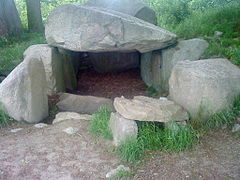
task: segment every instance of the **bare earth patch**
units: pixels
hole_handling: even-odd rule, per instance
[[[111,142],[96,138],[89,134],[87,130],[89,121],[70,121],[72,120],[49,126],[41,129],[34,128],[33,125],[15,125],[15,127],[0,129],[0,179],[3,180],[98,180],[105,179],[106,173],[122,164],[116,155],[109,151],[111,147]],[[224,131],[213,133],[204,138],[201,142],[192,149],[194,150],[171,154],[163,152],[149,152],[144,161],[131,167],[135,174],[134,177],[127,178],[130,180],[154,180],[205,179],[209,180],[240,179],[240,140]],[[69,135],[61,131],[69,127],[74,127],[79,128],[79,133],[75,135]],[[10,130],[15,128],[23,128],[23,130],[16,133],[11,133]]]

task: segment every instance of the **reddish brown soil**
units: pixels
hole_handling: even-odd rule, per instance
[[[79,73],[78,82],[78,89],[77,94],[82,95],[89,95],[114,99],[116,97],[123,96],[128,98],[132,98],[133,96],[140,95],[146,95],[146,87],[143,82],[140,75],[140,70],[138,69],[133,69],[122,72],[100,73],[90,69],[82,71],[83,72]]]

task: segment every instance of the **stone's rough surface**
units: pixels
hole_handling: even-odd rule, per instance
[[[236,66],[232,64],[226,59],[207,59],[209,60],[189,61],[184,61],[180,62],[173,68],[171,76],[169,82],[169,86],[170,98],[180,105],[182,105],[190,114],[194,118],[198,117],[200,112],[203,117],[207,117],[214,113],[232,106],[233,101],[236,96],[240,94],[240,69]]]
[[[123,97],[119,98],[115,98],[114,102],[114,106],[117,112],[125,118],[134,120],[145,121],[155,121],[159,122],[178,121],[184,121],[189,119],[188,113],[180,106],[176,104],[172,101],[166,100],[161,100],[147,97],[143,96],[135,96],[132,100],[126,99]]]
[[[65,86],[67,90],[76,90],[77,86],[77,73],[74,66],[78,67],[78,65],[73,63],[76,61],[75,53],[73,53],[73,52],[61,49],[59,49],[59,51],[62,57],[63,65],[63,74],[65,82]]]
[[[63,121],[70,120],[91,120],[91,115],[85,114],[81,114],[74,112],[61,112],[57,114],[56,115],[55,119],[54,119],[52,124],[58,123]]]
[[[120,71],[127,70],[133,68],[138,68],[140,63],[139,58],[140,60],[140,56],[138,52],[128,52],[130,53],[124,52],[108,52],[106,53],[89,53],[89,56],[93,65],[94,69],[99,72],[107,72]]]
[[[23,130],[23,128],[18,128],[16,129],[9,130],[11,131],[9,132],[16,133]]]
[[[116,113],[111,113],[110,121],[109,122],[109,126],[111,130],[113,137],[113,142],[115,146],[118,146],[122,144],[126,138],[133,137],[137,138],[138,128],[137,124],[134,120],[130,120],[123,117],[120,114]]]
[[[208,46],[208,44],[205,40],[197,39],[189,39],[191,40],[187,40],[179,41],[179,42],[176,46],[172,47],[172,46],[168,48],[161,51],[156,51],[145,53],[141,55],[141,75],[144,82],[149,86],[151,86],[161,92],[168,92],[168,84],[172,69],[177,63],[177,62],[185,60],[198,60],[202,55]]]
[[[49,126],[47,124],[43,123],[37,123],[39,124],[35,124],[34,127],[37,128],[43,128]]]
[[[54,9],[50,15],[46,24],[45,33],[48,44],[54,46],[75,51],[90,52],[101,52],[135,50],[141,51],[141,53],[163,48],[175,43],[176,41],[176,35],[163,29],[134,17],[114,11],[93,7],[70,4],[66,4]]]
[[[36,123],[42,120],[48,116],[48,103],[46,81],[45,72],[43,64],[39,59],[34,56],[27,56],[22,63],[15,68],[0,85],[0,103],[6,111],[9,116],[18,121],[26,121],[30,123]]]
[[[109,9],[116,11],[133,16],[146,21],[148,22],[156,25],[157,23],[157,18],[155,12],[145,3],[141,0],[99,0],[90,0],[84,5],[92,6]]]
[[[118,176],[120,172],[122,174],[124,172],[130,173],[131,171],[129,167],[125,167],[124,165],[119,165],[117,168],[112,170],[106,174],[106,178],[114,178]]]
[[[187,40],[179,41],[179,42],[176,47],[172,47],[162,50],[162,63],[161,70],[159,67],[159,71],[161,71],[160,77],[161,79],[160,83],[163,91],[168,91],[169,87],[168,86],[169,80],[172,70],[172,69],[177,63],[177,62],[185,60],[198,60],[203,55],[204,51],[208,48],[208,44],[205,40],[199,39],[189,39],[191,40]]]
[[[102,106],[104,106],[108,108],[111,112],[114,111],[113,103],[111,99],[103,98],[99,97],[87,96],[74,95],[72,94],[64,93],[60,96],[60,100],[57,104],[58,108],[62,111],[77,112],[77,113],[90,114],[94,113]]]
[[[232,131],[233,133],[238,132],[240,131],[240,124],[235,124],[232,129]]]
[[[70,135],[76,134],[79,130],[78,128],[69,127],[65,129],[62,131]]]
[[[36,45],[33,45],[28,48],[24,53],[24,57],[26,58],[28,56],[33,56],[43,62],[44,67],[46,75],[47,85],[47,91],[48,95],[52,95],[55,93],[60,92],[65,90],[65,87],[63,73],[63,65],[62,58],[59,53],[57,49],[51,47],[46,44],[40,44]]]

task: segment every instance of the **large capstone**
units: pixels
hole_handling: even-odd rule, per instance
[[[36,123],[42,120],[48,116],[48,107],[47,88],[47,84],[45,74],[44,66],[42,61],[36,56],[33,54],[26,57],[23,62],[16,67],[7,77],[0,85],[0,104],[9,116],[18,121],[25,121],[31,123]]]
[[[74,51],[87,52],[98,52],[121,51],[125,51],[127,50],[132,51],[136,50],[142,53],[166,47],[175,43],[176,41],[176,35],[168,31],[139,19],[119,12],[99,8],[70,4],[66,4],[54,9],[50,15],[46,24],[45,33],[48,44],[54,46]]]
[[[226,59],[208,59],[206,60],[190,61],[186,61],[178,62],[176,66],[173,68],[171,76],[169,82],[169,88],[170,98],[180,105],[182,105],[190,114],[192,118],[207,118],[213,114],[226,109],[232,106],[235,97],[240,94],[240,69],[236,66]]]
[[[109,9],[116,11],[133,16],[148,22],[156,25],[157,24],[157,20],[155,12],[145,3],[141,0],[90,0],[84,5],[99,7]]]

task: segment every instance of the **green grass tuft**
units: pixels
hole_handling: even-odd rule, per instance
[[[98,112],[94,113],[92,116],[92,118],[90,126],[90,132],[95,135],[98,136],[100,136],[107,139],[112,139],[112,135],[108,124],[110,119],[110,112],[106,107],[103,107],[99,108]]]
[[[120,157],[123,161],[130,163],[134,163],[140,160],[143,155],[143,149],[144,149],[141,142],[137,139],[132,137],[128,137],[120,146],[115,149],[116,152]]]
[[[3,128],[11,124],[12,122],[11,118],[3,111],[3,108],[0,108],[0,128]]]
[[[232,127],[235,122],[237,118],[240,114],[240,96],[237,96],[234,101],[233,103],[233,107],[231,108],[226,109],[212,115],[208,118],[207,119],[202,117],[201,117],[200,113],[198,119],[194,119],[190,121],[191,126],[195,129],[199,131],[207,131],[215,129],[219,129],[225,127]]]
[[[145,151],[161,150],[171,152],[177,152],[182,151],[193,146],[197,142],[198,138],[197,134],[189,125],[183,126],[180,125],[175,122],[171,122],[167,123],[165,128],[157,126],[153,123],[145,123],[140,126],[137,139],[132,138],[128,138],[122,145],[116,148],[117,153],[118,153],[122,160],[132,163],[139,161],[143,156]]]

